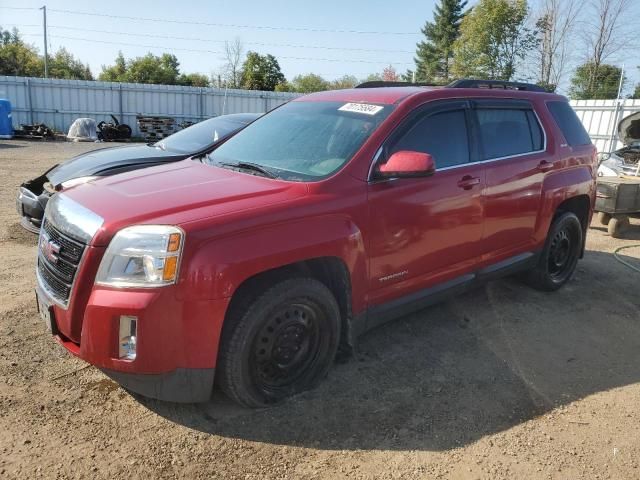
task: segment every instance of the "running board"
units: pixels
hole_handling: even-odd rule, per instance
[[[452,296],[465,292],[486,282],[532,268],[537,264],[540,253],[526,252],[488,266],[476,271],[402,297],[383,304],[370,307],[366,312],[354,319],[354,323],[361,327],[356,329],[361,334],[383,324],[440,302]]]

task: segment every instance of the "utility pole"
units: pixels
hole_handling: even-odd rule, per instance
[[[616,136],[619,112],[623,110],[623,106],[621,100],[621,96],[624,80],[624,76],[625,66],[626,65],[622,64],[618,89],[615,105],[615,109],[613,115],[613,124],[610,135],[608,148],[609,152],[615,150],[614,144],[617,143],[615,138]],[[638,166],[640,169],[640,161]],[[637,170],[636,175],[639,174]]]
[[[43,10],[43,18],[44,40],[44,78],[48,78],[48,63],[47,42],[48,44],[47,37],[47,28],[46,9],[46,5],[39,9]]]

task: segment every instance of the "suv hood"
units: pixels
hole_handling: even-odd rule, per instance
[[[71,179],[100,174],[111,169],[133,165],[139,165],[150,164],[168,161],[175,161],[183,159],[191,155],[168,151],[148,145],[137,145],[133,146],[121,146],[101,149],[77,156],[55,167],[46,173],[47,178],[54,186]]]
[[[618,125],[618,138],[622,141],[625,146],[640,142],[640,112],[636,112],[623,118]]]
[[[207,165],[189,159],[179,162],[97,179],[66,190],[62,194],[102,217],[104,223],[94,238],[93,245],[106,245],[115,231],[133,224],[153,223],[181,225],[193,221],[253,209],[284,202],[306,195],[308,187],[303,183],[275,180]]]

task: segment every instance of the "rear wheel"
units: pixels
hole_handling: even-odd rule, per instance
[[[313,387],[326,375],[334,359],[339,342],[340,312],[335,298],[326,286],[317,280],[309,278],[297,278],[282,281],[247,302],[247,306],[231,312],[226,321],[219,357],[218,377],[221,387],[230,398],[248,407],[262,407]]]
[[[575,214],[568,212],[559,215],[551,225],[544,248],[541,254],[537,265],[525,277],[526,282],[534,288],[545,291],[555,291],[569,281],[575,270],[581,252],[583,237],[583,231],[581,223]]]

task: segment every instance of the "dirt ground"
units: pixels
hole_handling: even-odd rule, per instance
[[[14,205],[18,184],[70,156],[105,145],[0,141],[0,282],[4,288],[0,296],[0,478],[130,478],[261,479],[300,478],[505,479],[640,479],[640,295],[637,290],[640,274],[618,263],[611,254],[617,246],[640,244],[640,224],[636,223],[626,240],[613,240],[600,228],[589,229],[586,255],[570,285],[553,294],[538,293],[511,279],[502,280],[377,329],[363,337],[356,357],[335,366],[321,386],[277,407],[256,411],[236,407],[217,390],[209,403],[200,405],[169,404],[131,396],[95,369],[71,357],[47,335],[36,312],[33,289],[36,236],[21,230]],[[640,266],[640,247],[624,251],[627,260]]]

